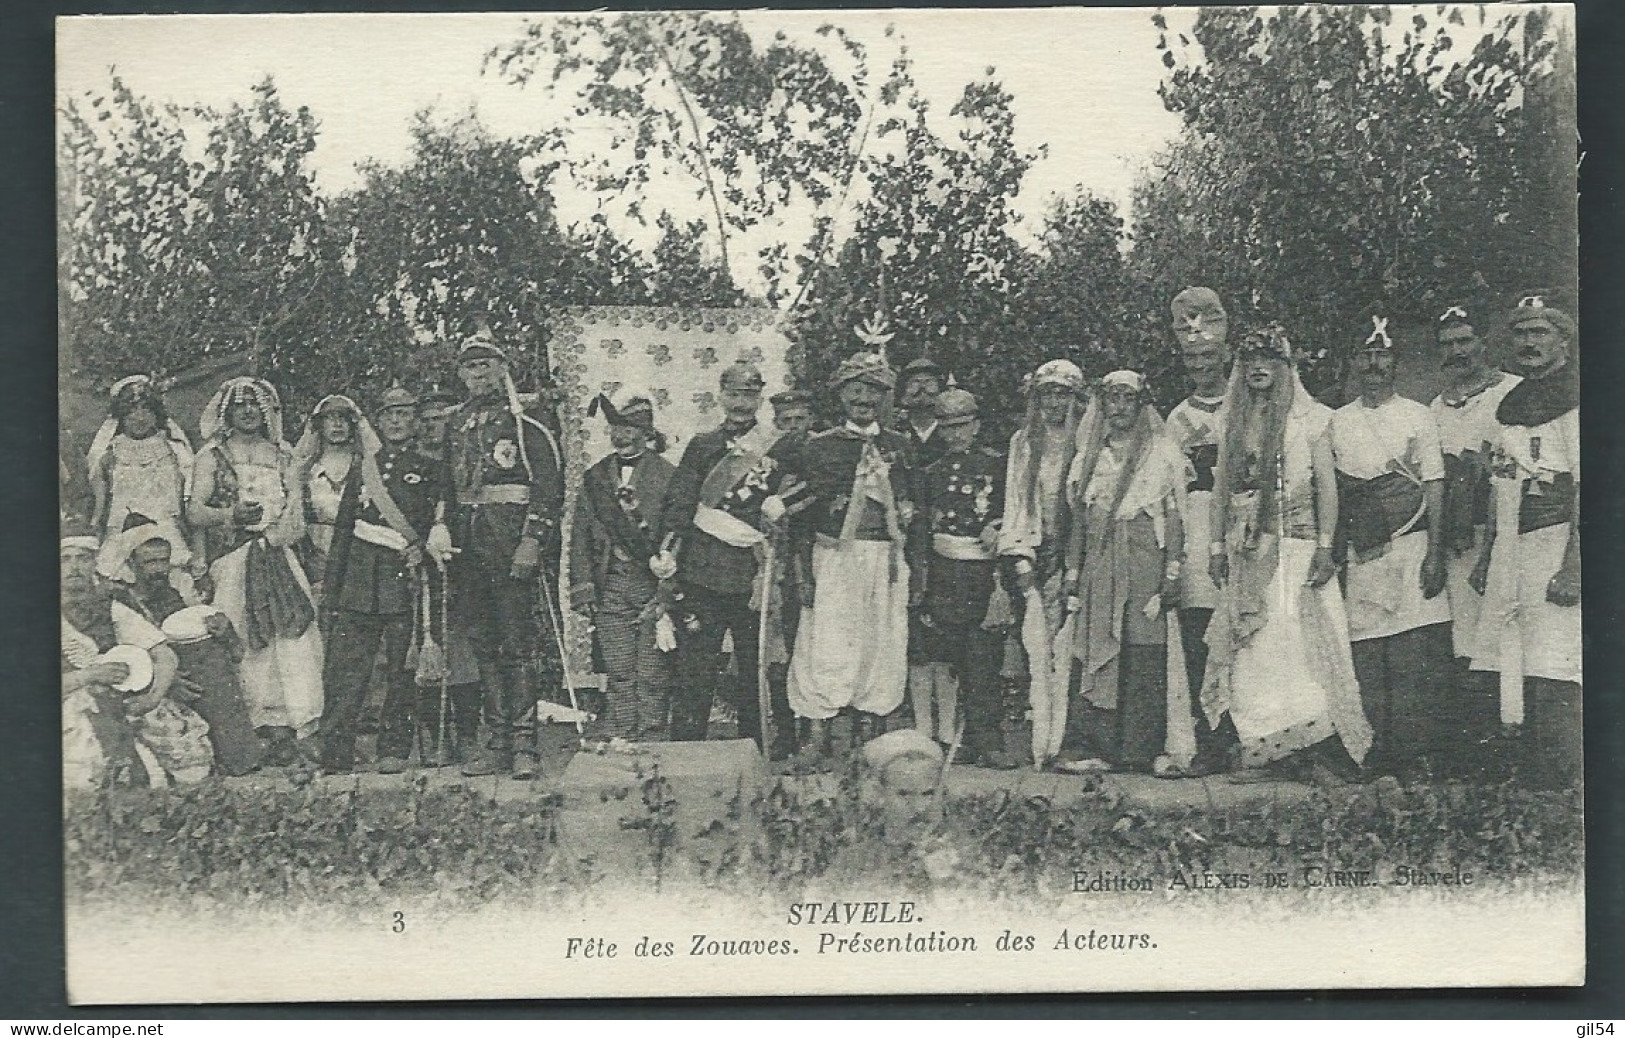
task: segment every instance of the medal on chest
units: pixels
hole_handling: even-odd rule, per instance
[[[491,459],[498,468],[506,470],[514,468],[518,464],[519,456],[517,443],[512,439],[504,437],[496,440],[491,449]]]

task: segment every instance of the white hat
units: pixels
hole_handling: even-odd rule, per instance
[[[905,757],[917,757],[929,760],[932,764],[940,766],[944,756],[942,748],[928,736],[913,727],[891,731],[877,737],[864,745],[861,752],[864,763],[876,772],[881,772],[892,763]]]
[[[1084,389],[1085,379],[1083,373],[1077,365],[1067,359],[1053,359],[1042,364],[1033,374],[1032,383],[1034,388],[1046,385],[1059,385],[1076,392]]]

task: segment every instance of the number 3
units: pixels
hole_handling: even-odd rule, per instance
[[[406,928],[406,924],[403,911],[396,911],[392,913],[391,931],[395,933],[402,933]]]

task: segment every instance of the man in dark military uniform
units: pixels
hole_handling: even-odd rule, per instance
[[[390,774],[405,770],[411,749],[418,690],[406,663],[413,636],[413,613],[419,603],[419,579],[425,538],[445,507],[446,478],[443,466],[413,449],[417,400],[411,392],[394,385],[382,396],[377,413],[378,439],[364,422],[357,422],[357,454],[343,485],[323,582],[323,609],[330,616],[324,666],[325,707],[321,721],[323,770],[348,773],[354,766],[357,721],[365,700],[376,657],[382,647],[387,688],[378,745],[378,772]]]
[[[941,457],[946,451],[943,439],[937,434],[940,428],[935,410],[935,401],[943,390],[942,369],[932,360],[922,357],[906,363],[900,374],[898,402],[904,414],[898,430],[906,436],[913,470],[918,473]]]
[[[428,547],[439,557],[451,559],[451,618],[470,637],[480,661],[490,724],[487,753],[463,766],[463,774],[473,776],[509,770],[515,779],[533,779],[538,761],[534,710],[538,695],[538,677],[550,693],[562,682],[557,606],[554,599],[563,501],[562,459],[553,433],[521,407],[504,353],[485,331],[466,338],[458,353],[458,374],[470,397],[449,419],[445,456],[450,468],[454,508],[449,525],[437,530]]]
[[[761,716],[757,689],[761,595],[768,593],[758,578],[771,527],[784,516],[779,434],[757,421],[764,382],[756,366],[742,360],[725,369],[720,376],[720,395],[725,414],[722,427],[692,437],[669,483],[662,518],[662,541],[677,545],[657,559],[656,576],[676,581],[682,596],[679,612],[689,618],[679,636],[679,682],[672,699],[671,738],[681,741],[705,739],[718,676],[718,658],[724,633],[731,635],[736,670],[745,689],[738,702],[740,736],[760,739]],[[787,703],[771,703],[782,741],[791,728]]]
[[[918,663],[911,664],[909,685],[917,729],[946,745],[954,739],[957,713],[964,717],[962,761],[1003,769],[1016,766],[1004,749],[1000,727],[999,675],[1003,660],[1004,631],[983,628],[995,586],[998,539],[1004,504],[1005,461],[999,454],[976,443],[980,428],[977,400],[968,392],[951,388],[936,398],[937,436],[946,452],[918,476],[919,498],[910,532],[911,601],[919,637]]]
[[[781,436],[803,439],[811,433],[813,425],[812,396],[808,391],[791,389],[775,394],[770,399],[774,414],[774,424]]]

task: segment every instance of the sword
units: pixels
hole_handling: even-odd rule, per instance
[[[775,538],[770,535],[764,543],[765,549],[761,569],[761,586],[757,638],[758,655],[756,676],[761,750],[764,754],[769,754],[769,720],[771,709],[771,699],[769,687],[767,653],[768,621],[775,566]]]

